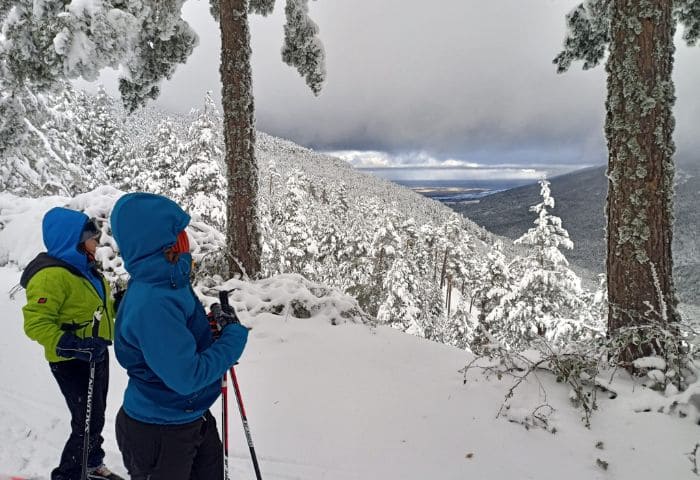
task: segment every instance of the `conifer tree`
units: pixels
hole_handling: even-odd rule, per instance
[[[73,109],[76,95],[67,84],[55,90],[43,93],[34,92],[28,86],[20,87],[11,92],[0,90],[0,189],[23,195],[70,195],[87,190],[90,182],[105,179],[101,170],[96,171],[97,177],[88,176],[80,169],[86,165],[84,150],[80,145]]]
[[[248,11],[265,15],[271,13],[274,7],[274,0],[211,0],[211,13],[219,22],[221,31],[222,51],[221,61],[222,97],[224,112],[224,133],[226,149],[226,163],[228,171],[227,240],[230,272],[256,277],[260,271],[261,247],[258,224],[258,169],[255,156],[254,102],[252,92],[252,75],[250,63],[250,35],[248,23]],[[284,61],[296,67],[314,93],[319,94],[324,77],[324,52],[317,37],[318,29],[308,16],[308,0],[286,0],[286,10],[285,41],[282,53]]]
[[[479,270],[479,275],[480,281],[473,294],[473,305],[478,312],[477,317],[478,322],[486,327],[486,318],[491,311],[498,305],[503,297],[510,289],[512,285],[512,276],[504,255],[502,252],[502,242],[497,241],[489,251],[486,260],[481,266]]]
[[[152,139],[147,142],[134,179],[132,185],[144,191],[166,195],[178,202],[182,202],[182,190],[179,179],[183,168],[181,157],[182,145],[174,130],[171,120],[162,120],[158,126]]]
[[[673,281],[672,239],[674,166],[672,158],[675,148],[672,138],[674,123],[672,110],[675,100],[672,72],[675,48],[673,41],[677,22],[685,26],[684,41],[693,46],[700,37],[700,7],[696,0],[642,0],[634,2],[619,0],[586,0],[566,16],[568,31],[563,50],[555,59],[559,72],[567,71],[574,60],[584,60],[583,69],[597,66],[609,50],[606,66],[608,77],[607,113],[605,130],[609,154],[608,166],[607,239],[608,330],[612,335],[623,327],[657,324],[662,326],[679,320]],[[628,348],[626,355],[628,360],[651,353],[657,347]]]
[[[289,272],[301,274],[308,278],[314,279],[317,271],[316,260],[318,253],[317,241],[312,230],[310,215],[314,214],[309,208],[309,181],[301,171],[295,169],[287,178],[285,191],[280,208],[283,218],[279,225],[283,250],[281,254],[284,259],[282,273]]]
[[[383,300],[378,309],[377,320],[381,323],[389,324],[409,333],[424,336],[426,331],[422,314],[423,310],[422,283],[418,270],[418,264],[416,256],[419,246],[418,230],[413,219],[409,218],[397,227],[391,228],[381,239],[385,244],[380,254],[389,265],[385,272],[379,270],[378,275],[383,276],[381,288],[382,296],[378,297]],[[398,235],[387,235],[395,230]]]
[[[527,257],[517,257],[512,268],[521,275],[511,288],[501,299],[499,305],[492,310],[486,318],[486,323],[491,325],[494,336],[513,348],[522,349],[539,336],[552,341],[563,341],[562,336],[571,333],[571,324],[575,325],[584,304],[581,298],[582,291],[580,279],[568,267],[568,262],[559,248],[572,249],[573,245],[566,230],[562,226],[559,218],[550,214],[548,208],[554,208],[554,199],[550,196],[549,181],[541,180],[542,202],[529,208],[538,215],[535,226],[514,242],[532,247]]]
[[[77,103],[78,110],[75,120],[79,133],[79,140],[84,149],[86,159],[89,165],[87,172],[91,178],[102,178],[106,175],[109,182],[118,187],[121,182],[120,172],[125,160],[125,148],[126,141],[123,131],[117,123],[117,115],[113,100],[106,92],[101,84],[95,95],[78,94]],[[96,172],[97,169],[102,169],[103,173]]]
[[[182,151],[183,162],[182,167],[182,174],[179,178],[179,182],[182,193],[182,204],[186,211],[221,231],[225,232],[226,196],[226,181],[221,169],[223,153],[221,148],[223,143],[219,130],[220,118],[211,95],[207,92],[204,108],[190,126],[188,130],[188,137]]]

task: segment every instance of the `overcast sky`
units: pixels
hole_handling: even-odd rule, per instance
[[[328,0],[311,1],[311,15],[320,28],[327,56],[327,81],[319,98],[312,94],[296,71],[281,61],[280,52],[283,36],[284,0],[278,0],[272,17],[251,17],[254,87],[258,129],[318,150],[340,152],[358,166],[430,165],[472,168],[475,175],[486,166],[504,165],[533,168],[528,172],[600,164],[606,161],[603,131],[605,91],[605,74],[603,66],[584,72],[577,63],[568,74],[557,75],[552,60],[561,48],[565,28],[564,17],[580,0]],[[220,45],[218,25],[210,18],[206,0],[188,0],[183,14],[200,36],[200,43],[186,65],[180,67],[171,81],[164,85],[158,104],[170,110],[186,111],[201,105],[205,90],[220,93],[218,66]],[[678,101],[676,108],[678,155],[700,157],[697,125],[700,120],[700,98],[693,86],[700,85],[700,47],[692,49],[679,45],[675,73]]]

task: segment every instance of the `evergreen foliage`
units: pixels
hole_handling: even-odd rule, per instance
[[[221,118],[210,93],[206,94],[204,108],[199,114],[188,130],[186,142],[182,149],[181,155],[183,159],[179,181],[182,198],[181,204],[189,213],[221,231],[225,231],[225,222],[226,210],[225,204],[227,183],[222,166],[223,162],[223,141],[221,133]]]
[[[285,39],[282,55],[283,61],[291,66],[295,66],[315,95],[319,94],[326,76],[325,67],[325,53],[322,45],[318,37],[319,27],[308,17],[308,0],[287,0],[285,11],[287,21],[284,27]]]
[[[574,248],[571,241],[559,218],[550,214],[548,209],[555,206],[549,187],[549,182],[541,180],[542,202],[530,208],[538,215],[534,226],[515,242],[532,247],[527,257],[517,257],[509,267],[518,277],[509,290],[501,298],[499,303],[485,319],[491,328],[493,337],[508,347],[518,350],[525,348],[539,336],[561,346],[573,336],[585,335],[586,330],[579,317],[585,309],[580,279],[568,267],[568,262],[559,248]]]
[[[50,194],[73,195],[107,182],[106,171],[99,158],[91,159],[85,154],[90,144],[84,133],[90,128],[90,119],[81,113],[80,104],[88,99],[83,93],[74,91],[69,85],[63,85],[57,91],[42,93],[33,92],[29,87],[22,87],[12,92],[0,92],[0,160],[0,188],[18,194],[34,196]]]

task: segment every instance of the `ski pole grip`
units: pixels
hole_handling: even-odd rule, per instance
[[[229,301],[228,294],[229,296],[229,291],[225,290],[221,290],[220,292],[219,290],[219,298],[221,306],[221,308],[230,306]]]

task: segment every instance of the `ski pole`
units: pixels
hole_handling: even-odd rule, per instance
[[[253,442],[243,401],[234,366],[231,366],[229,370],[242,422],[251,457],[257,480],[262,480],[262,478]],[[219,291],[219,298],[221,307],[224,312],[233,310],[235,315],[235,310],[230,306],[228,297],[229,291],[222,290],[224,291]]]
[[[224,477],[225,480],[229,480],[228,462],[229,442],[228,401],[227,372],[224,372],[221,381],[221,391],[222,403],[221,414],[222,436],[223,469]],[[216,303],[211,305],[210,310],[214,324],[216,324],[216,319],[222,315],[221,304]]]
[[[82,463],[81,480],[87,480],[88,456],[89,452],[90,428],[92,405],[92,401],[94,386],[96,363],[95,361],[91,356],[89,364],[89,378],[86,402],[85,428],[84,432],[83,453]],[[95,311],[93,316],[92,329],[92,337],[96,339],[99,335],[99,327],[102,315],[102,311],[99,309]]]
[[[223,466],[224,472],[224,479],[229,480],[228,458],[229,454],[229,440],[228,417],[227,373],[224,373],[221,384],[222,400],[222,430],[223,440],[222,444],[223,448],[223,456],[224,462]]]
[[[234,388],[236,398],[244,429],[252,460],[257,480],[262,480],[262,478],[255,450],[243,402],[234,367],[230,367],[230,374]]]

